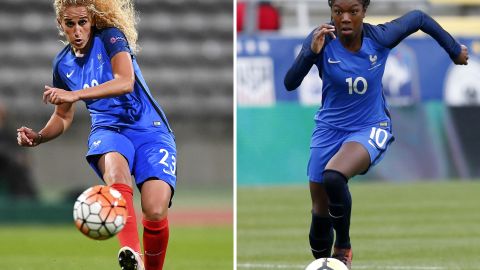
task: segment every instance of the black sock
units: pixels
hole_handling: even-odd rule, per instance
[[[310,244],[313,256],[317,259],[320,258],[331,257],[331,250],[333,242],[333,229],[331,219],[329,216],[322,216],[312,213],[312,219],[310,228],[309,239]]]
[[[351,195],[347,184],[348,180],[344,175],[337,171],[333,170],[325,170],[323,173],[323,177],[326,191],[329,198],[329,212],[332,219],[332,223],[336,233],[335,247],[342,248],[351,248],[349,232],[352,202]]]

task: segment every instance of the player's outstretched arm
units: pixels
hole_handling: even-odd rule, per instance
[[[467,64],[468,56],[468,50],[460,44],[430,16],[424,12],[419,10],[415,10],[409,12],[402,16],[390,22],[376,26],[367,28],[368,30],[375,40],[384,46],[389,48],[393,48],[404,39],[410,35],[420,30],[434,38],[438,43],[448,54],[454,63],[459,64]]]
[[[34,131],[30,128],[23,126],[17,129],[17,141],[18,145],[26,147],[33,147],[45,142],[49,141],[59,136],[69,128],[73,120],[74,114],[74,103],[64,103],[56,106],[55,110],[50,119],[42,130],[37,132]]]

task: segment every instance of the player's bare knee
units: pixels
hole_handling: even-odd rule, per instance
[[[163,219],[167,217],[168,213],[168,206],[162,207],[164,206],[156,206],[154,207],[149,208],[145,209],[145,207],[143,210],[144,218],[148,220],[155,221],[163,220]]]

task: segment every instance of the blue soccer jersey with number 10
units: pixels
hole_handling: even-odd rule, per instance
[[[460,54],[461,48],[459,44],[429,16],[420,11],[412,11],[401,17],[386,24],[378,25],[363,24],[362,45],[360,51],[354,52],[346,50],[342,45],[339,39],[333,39],[327,35],[324,46],[319,54],[312,53],[311,46],[313,32],[305,39],[301,52],[288,72],[285,78],[285,85],[288,90],[292,90],[298,87],[314,63],[318,67],[320,76],[323,80],[322,105],[316,114],[315,119],[317,127],[322,127],[348,131],[356,131],[383,122],[388,126],[390,119],[382,88],[382,78],[385,68],[386,61],[390,50],[406,37],[418,30],[422,30],[431,36],[442,46],[452,59]]]
[[[111,59],[116,54],[123,51],[131,53],[126,37],[119,29],[113,27],[94,31],[91,48],[84,57],[76,57],[69,44],[56,57],[53,64],[53,86],[59,88],[74,91],[96,86],[114,79],[111,63]],[[122,95],[108,98],[85,100],[86,106],[90,113],[92,121],[92,130],[101,127],[145,129],[153,128],[157,130],[163,127],[166,132],[172,131],[161,108],[153,98],[144,79],[134,56],[132,54],[132,60],[135,76],[135,82],[133,92]]]

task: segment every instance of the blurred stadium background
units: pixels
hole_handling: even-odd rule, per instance
[[[479,120],[480,110],[480,85],[477,78],[480,73],[480,0],[427,0],[419,1],[371,0],[365,21],[374,24],[387,22],[413,9],[423,10],[435,19],[460,42],[468,46],[470,57],[468,66],[455,66],[440,46],[430,37],[420,32],[406,39],[391,52],[383,80],[384,89],[392,114],[392,123],[396,140],[391,146],[383,161],[366,175],[355,177],[350,183],[353,196],[352,237],[354,244],[354,269],[479,269],[480,231],[474,228],[480,221],[480,215],[468,205],[478,205],[480,166]],[[321,102],[321,81],[314,66],[297,91],[287,92],[283,84],[284,76],[298,53],[305,37],[318,25],[330,21],[330,10],[326,0],[280,0],[268,1],[246,0],[237,3],[237,28],[240,32],[236,41],[237,149],[237,269],[303,269],[311,259],[308,242],[310,207],[306,171],[314,114]]]
[[[230,267],[232,260],[233,226],[233,28],[233,1],[211,0],[140,0],[135,2],[139,17],[138,27],[140,51],[138,61],[144,76],[154,96],[164,109],[175,132],[178,150],[178,186],[171,214],[171,222],[180,226],[187,226],[182,235],[189,235],[188,226],[222,227],[218,239],[225,256],[221,255]],[[65,46],[60,42],[53,7],[53,0],[0,0],[0,132],[0,202],[0,223],[14,224],[49,223],[70,223],[74,198],[86,187],[101,183],[85,161],[86,142],[90,129],[90,119],[84,104],[78,104],[73,125],[67,133],[53,141],[32,149],[23,149],[16,145],[16,128],[24,124],[38,131],[47,122],[54,108],[41,102],[44,85],[51,84],[53,57]],[[0,268],[18,264],[19,258],[4,255]],[[186,241],[189,248],[194,248],[197,244]],[[223,269],[220,264],[209,269]],[[20,269],[32,269],[27,264]],[[180,270],[187,267],[175,266]],[[174,228],[173,236],[178,235]]]

